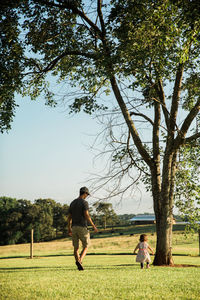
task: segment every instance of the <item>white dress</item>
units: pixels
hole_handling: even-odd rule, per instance
[[[151,260],[148,250],[148,243],[146,242],[140,242],[139,245],[139,250],[137,254],[136,261],[137,262],[143,263],[145,262],[149,262],[150,264]]]

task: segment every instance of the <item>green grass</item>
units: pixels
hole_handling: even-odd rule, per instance
[[[139,299],[143,298],[150,299],[198,299],[200,291],[199,282],[200,268],[181,268],[159,267],[153,267],[149,270],[141,270],[135,260],[135,256],[129,255],[124,256],[120,255],[102,255],[92,256],[86,256],[84,264],[85,270],[82,272],[77,271],[72,256],[52,257],[29,259],[24,258],[16,259],[5,259],[0,261],[0,286],[0,299],[16,300],[31,299],[60,299],[71,299],[76,300],[89,299],[93,300],[124,299]],[[190,263],[196,263],[196,259],[190,256]]]
[[[58,241],[34,244],[34,259],[29,259],[29,244],[22,245],[4,246],[0,246],[0,299],[12,300],[35,299],[48,300],[52,299],[95,300],[115,300],[119,299],[123,300],[152,299],[178,299],[182,300],[195,299],[199,299],[200,291],[199,279],[200,277],[200,258],[198,255],[198,244],[197,235],[190,235],[186,238],[182,233],[177,231],[174,235],[173,240],[173,246],[174,260],[175,264],[181,264],[196,265],[199,267],[156,267],[152,266],[149,270],[145,269],[141,270],[139,264],[135,262],[136,255],[132,255],[132,251],[138,241],[139,236],[139,232],[133,236],[127,235],[105,238],[92,239],[88,254],[84,261],[85,270],[81,272],[76,269],[72,253],[73,250],[70,239],[64,239]],[[149,234],[149,242],[155,249],[156,236]]]

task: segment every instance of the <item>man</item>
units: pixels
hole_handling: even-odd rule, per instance
[[[99,232],[98,231],[91,218],[89,214],[89,209],[88,202],[85,200],[89,194],[89,191],[87,187],[81,187],[80,189],[80,193],[79,198],[78,198],[71,202],[68,213],[68,234],[73,237],[72,238],[73,245],[74,249],[74,255],[76,263],[78,270],[84,270],[83,265],[82,267],[82,262],[87,252],[89,243],[90,241],[90,236],[89,232],[87,228],[87,223],[91,224],[95,232]],[[79,256],[79,241],[83,242],[82,243],[83,248],[81,253]]]

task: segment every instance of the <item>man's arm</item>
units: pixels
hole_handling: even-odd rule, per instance
[[[69,212],[68,217],[68,233],[71,237],[72,233],[71,225],[72,221],[72,216]]]
[[[94,224],[89,214],[89,212],[90,211],[86,210],[84,211],[84,215],[87,221],[91,224],[93,228],[96,233],[98,232],[98,230]]]

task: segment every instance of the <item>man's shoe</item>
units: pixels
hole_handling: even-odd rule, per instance
[[[83,266],[82,265],[79,261],[76,261],[76,264],[79,271],[84,270]]]

